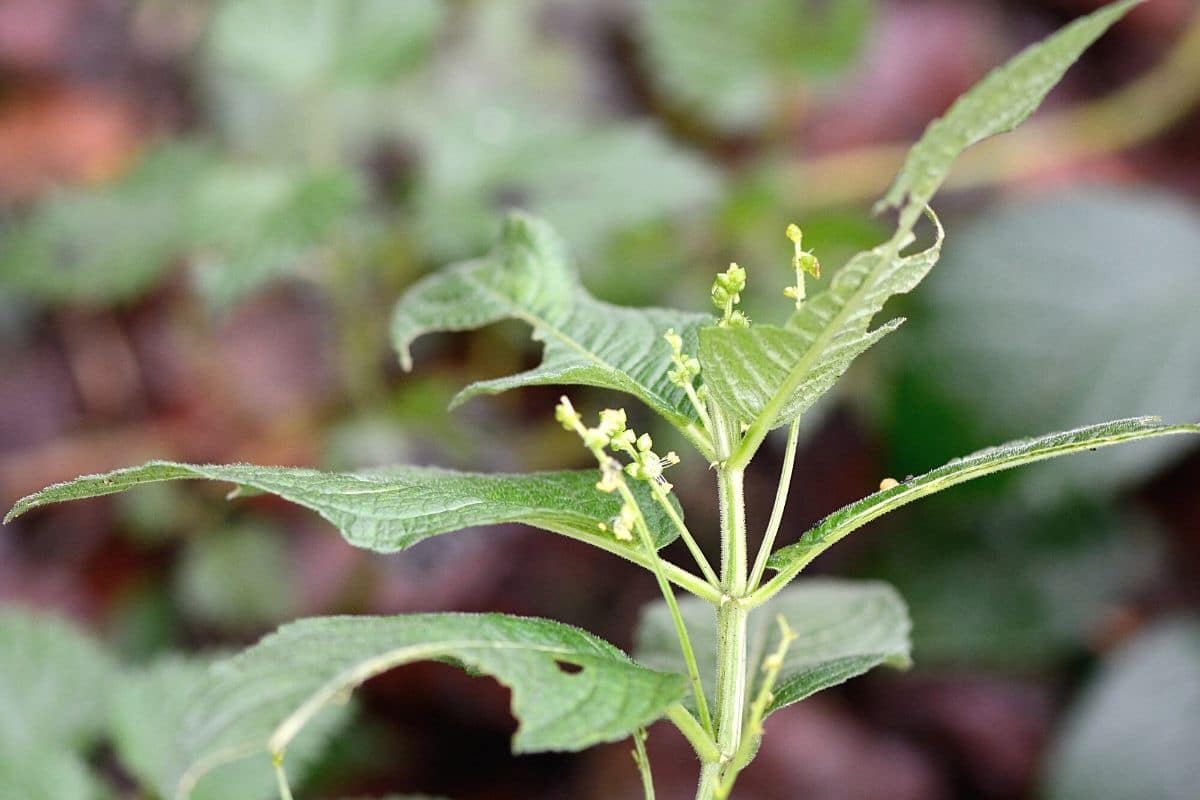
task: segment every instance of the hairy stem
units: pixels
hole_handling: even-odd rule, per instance
[[[720,581],[686,525],[672,504],[663,488],[656,483],[651,483],[652,493],[656,501],[672,521],[704,577],[715,587],[720,586]]]
[[[634,732],[633,738],[635,750],[633,756],[641,777],[645,800],[655,800],[655,793],[651,768],[645,745],[647,734],[644,728],[640,728]]]
[[[692,746],[698,757],[704,762],[718,762],[720,758],[720,753],[711,735],[682,704],[675,704],[667,709],[666,716],[684,736]]]
[[[717,705],[716,718],[717,742],[720,758],[717,763],[704,763],[696,796],[697,800],[711,800],[719,795],[722,770],[740,749],[744,720],[747,673],[747,608],[741,601],[747,590],[746,537],[742,470],[720,466],[718,470],[718,489],[721,507],[722,567],[722,586],[726,594],[717,610]],[[728,449],[729,439],[726,432],[718,446]]]

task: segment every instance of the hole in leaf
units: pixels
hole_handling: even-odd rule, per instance
[[[583,671],[583,666],[555,659],[555,663],[561,672],[568,674],[577,674]]]

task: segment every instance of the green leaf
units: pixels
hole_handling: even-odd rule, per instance
[[[36,206],[28,217],[0,231],[0,287],[50,303],[68,302],[109,305],[129,300],[152,287],[183,249],[186,241],[185,215],[180,212],[179,202],[209,167],[211,156],[204,150],[183,142],[154,148],[131,169],[112,184],[93,188],[77,188],[53,194]]]
[[[943,182],[954,160],[967,148],[991,136],[1013,130],[1032,114],[1068,69],[1091,44],[1141,0],[1121,0],[1074,21],[1043,41],[1027,48],[1004,65],[995,70],[953,104],[944,116],[932,122],[916,145],[911,149],[898,176],[881,203],[882,207],[902,207],[900,228],[909,229]]]
[[[675,99],[725,127],[744,127],[764,123],[786,100],[786,92],[797,84],[847,66],[860,50],[872,16],[873,0],[839,0],[835,2],[776,0],[741,3],[718,0],[644,0],[639,4],[641,36],[654,79]]]
[[[582,122],[573,118],[548,115],[544,107],[489,96],[488,113],[494,125],[482,126],[478,100],[448,111],[440,95],[428,101],[435,106],[410,125],[425,157],[414,194],[418,229],[427,250],[441,259],[458,259],[484,249],[494,237],[498,211],[516,207],[544,217],[576,251],[594,255],[613,235],[637,225],[702,208],[717,198],[720,178],[711,166],[671,142],[659,129],[645,124]]]
[[[175,587],[181,608],[186,609],[189,618],[226,630],[262,630],[277,625],[295,615],[293,611],[298,605],[286,540],[279,530],[260,524],[243,524],[201,531],[200,535],[187,538],[175,576]]]
[[[187,711],[194,695],[203,689],[210,673],[211,661],[170,657],[144,668],[125,670],[113,695],[110,716],[111,735],[121,764],[147,786],[154,788],[160,797],[172,797],[174,793],[181,732],[187,721]],[[245,759],[220,766],[207,773],[193,788],[188,800],[222,800],[226,798],[260,800],[277,797],[276,778],[268,760]],[[345,713],[326,713],[319,716],[289,747],[285,765],[292,781],[296,781],[345,718]]]
[[[1200,623],[1193,617],[1166,622],[1143,633],[1112,656],[1070,714],[1062,738],[1051,754],[1048,770],[1048,789],[1040,795],[1051,800],[1192,800],[1200,783],[1200,761],[1196,757],[1196,743],[1200,738]]]
[[[773,691],[775,698],[769,709],[776,710],[883,665],[906,668],[910,665],[909,618],[902,598],[885,583],[823,579],[808,579],[788,587],[760,607],[749,617],[747,635],[748,665],[747,700],[757,695],[763,660],[777,649],[779,633],[777,617],[782,616],[797,636],[789,649]],[[638,629],[635,659],[653,669],[677,671],[684,668],[674,628],[665,604],[658,602],[646,607]],[[715,696],[717,629],[716,614],[711,603],[683,597],[679,604],[696,650],[696,657],[707,695]]]
[[[228,163],[216,165],[202,176],[191,189],[188,212],[189,245],[195,254],[195,280],[200,293],[215,307],[226,307],[276,277],[318,265],[332,257],[324,252],[331,237],[361,205],[364,191],[356,175],[348,171]]]
[[[5,519],[10,520],[33,508],[50,503],[117,493],[143,483],[196,477],[233,483],[242,489],[273,494],[315,511],[340,530],[348,542],[357,547],[383,552],[401,551],[429,537],[474,526],[520,522],[580,539],[620,554],[634,551],[597,527],[618,515],[620,498],[595,489],[598,473],[594,470],[551,472],[516,475],[468,473],[428,467],[398,467],[370,474],[328,473],[300,468],[241,465],[191,465],[157,460],[144,465],[81,478],[51,486],[18,501]],[[643,511],[660,548],[678,535],[668,517],[653,501],[646,486],[637,490]]]
[[[873,543],[867,569],[870,575],[892,582],[908,603],[914,627],[914,656],[922,665],[981,666],[1026,672],[1057,667],[1094,643],[1095,634],[1111,624],[1113,611],[1152,585],[1164,568],[1161,535],[1142,515],[1124,514],[1076,495],[1034,513],[1008,493],[990,487],[978,493],[957,492],[928,499]]]
[[[0,609],[0,695],[4,698],[0,724],[0,754],[40,750],[64,752],[80,751],[95,740],[102,730],[108,691],[113,677],[113,663],[94,641],[60,619],[7,607]]]
[[[427,332],[469,330],[507,318],[519,319],[532,326],[535,338],[545,342],[544,359],[538,367],[518,375],[475,383],[457,396],[456,403],[479,394],[492,394],[523,386],[558,384],[588,385],[630,393],[681,428],[689,426],[695,417],[684,392],[666,377],[672,368],[670,348],[662,336],[671,327],[683,337],[685,350],[694,353],[696,328],[711,320],[711,316],[659,309],[627,309],[596,301],[583,289],[568,262],[563,243],[544,222],[516,213],[508,218],[498,246],[484,259],[458,264],[420,281],[398,302],[391,334],[406,369],[411,367],[410,343]]]
[[[235,0],[218,5],[206,49],[207,56],[220,68],[244,78],[260,80],[285,90],[313,89],[332,81],[382,82],[393,78],[422,61],[441,26],[445,11],[444,4],[431,0],[323,0],[299,6],[289,0]]]
[[[835,512],[804,534],[799,541],[774,553],[768,563],[770,568],[792,576],[836,542],[871,521],[910,502],[970,480],[1004,470],[1063,455],[1159,436],[1200,433],[1200,424],[1163,425],[1155,418],[1146,417],[1110,422],[1003,444],[954,460],[939,468],[880,491]]]
[[[185,796],[193,781],[215,765],[256,753],[282,753],[294,737],[321,709],[372,677],[402,665],[424,660],[449,660],[474,672],[490,675],[512,690],[512,711],[519,724],[512,743],[516,752],[575,750],[621,738],[654,721],[684,694],[685,677],[647,670],[610,645],[586,632],[552,621],[492,614],[426,614],[400,617],[333,617],[309,619],[287,625],[244,653],[214,666],[202,688],[191,698],[181,734],[185,747],[176,771],[179,796]]]
[[[755,324],[747,328],[706,327],[699,332],[699,356],[704,381],[722,408],[746,424],[759,419],[758,425],[767,430],[788,423],[801,414],[834,385],[858,355],[899,326],[899,319],[870,331],[870,323],[890,297],[910,291],[927,275],[939,257],[945,231],[931,212],[938,234],[932,246],[911,256],[898,256],[891,242],[856,256],[837,273],[827,289],[807,300],[784,327]],[[759,417],[774,412],[770,420]]]
[[[1090,186],[1005,201],[968,226],[918,297],[899,350],[902,377],[892,414],[898,425],[893,435],[898,463],[937,463],[952,455],[1029,431],[1072,428],[1091,420],[1121,418],[1151,410],[1169,419],[1200,420],[1200,316],[1195,313],[1200,281],[1195,256],[1200,250],[1200,220],[1193,205],[1169,194],[1101,186]],[[1133,485],[1165,467],[1193,442],[1182,439],[1164,439],[1022,474],[1019,486],[1049,501],[1072,492],[1105,493]]]
[[[108,795],[101,794],[100,783],[91,775],[81,757],[72,753],[59,751],[44,747],[32,747],[27,750],[6,750],[0,746],[0,797],[15,800],[97,800]]]

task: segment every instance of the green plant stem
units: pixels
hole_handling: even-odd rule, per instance
[[[776,651],[764,661],[763,676],[760,691],[752,704],[741,742],[736,752],[720,778],[716,796],[723,799],[728,797],[739,774],[752,760],[755,749],[763,734],[762,724],[770,705],[774,699],[773,689],[784,663],[788,649],[797,636],[789,627],[784,617],[780,616],[778,620],[781,639]]]
[[[722,769],[740,749],[745,707],[747,672],[747,607],[741,602],[747,588],[745,517],[742,470],[728,468],[723,465],[718,467],[718,490],[721,508],[722,564],[722,584],[726,595],[717,610],[717,742],[720,758],[717,763],[707,762],[703,765],[696,796],[697,800],[712,800],[720,789]],[[720,447],[727,453],[730,442],[729,432],[718,422],[722,432],[718,440]]]
[[[720,753],[712,736],[682,704],[675,704],[667,709],[666,716],[684,736],[692,746],[698,757],[704,762],[718,762],[720,758]]]
[[[771,516],[748,580],[749,591],[753,592],[760,583],[780,527],[786,504],[793,472],[796,452],[798,443],[800,420],[796,419],[790,426],[782,468]]]
[[[714,730],[712,721],[690,637],[672,590],[662,568],[663,563],[654,548],[653,539],[636,500],[622,479],[617,486],[624,501],[638,510],[635,524],[644,548],[651,554],[650,558],[659,587],[670,612],[676,631],[689,676],[701,723],[708,732]]]
[[[677,529],[681,537],[703,575],[711,585],[715,588],[720,586],[720,580],[713,569],[684,522],[670,501],[666,493],[659,484],[651,482],[652,493],[657,503],[662,507]]]
[[[644,796],[645,800],[655,800],[655,793],[651,768],[645,745],[647,734],[644,728],[639,728],[633,734],[634,748],[634,760],[637,765],[642,782]]]
[[[276,776],[280,800],[293,800],[293,796],[289,785],[287,776],[283,766],[284,760],[282,753],[276,753],[272,755],[272,763]]]
[[[686,591],[715,605],[720,602],[722,595],[719,588],[710,584],[673,563],[645,553],[611,537],[607,539],[594,537],[583,537],[571,527],[555,527],[550,529],[563,535],[591,545],[624,559],[653,572],[655,567],[653,562],[657,561],[668,580]]]

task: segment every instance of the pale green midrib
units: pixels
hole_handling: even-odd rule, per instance
[[[788,580],[828,548],[862,526],[904,505],[958,484],[1017,466],[1034,463],[1061,455],[1097,447],[1105,447],[1133,440],[1188,433],[1200,433],[1200,425],[1180,425],[1148,430],[1134,430],[1079,442],[1065,443],[1024,453],[1015,453],[996,461],[989,461],[965,469],[942,474],[930,474],[924,482],[920,477],[905,485],[905,490],[879,499],[844,519],[840,519],[815,541],[805,542],[806,533],[797,543],[776,554],[781,555],[790,550],[799,554],[772,579],[771,583]],[[820,532],[823,526],[819,524],[808,533]],[[870,498],[865,498],[859,503],[865,503]],[[938,470],[949,469],[949,465]]]
[[[198,761],[180,777],[176,791],[176,800],[184,800],[201,776],[224,763],[264,750],[272,754],[283,754],[289,744],[304,726],[327,704],[346,690],[362,684],[369,679],[397,666],[422,660],[429,660],[442,655],[454,655],[464,649],[504,650],[517,649],[561,656],[579,656],[578,652],[563,648],[514,642],[498,642],[487,640],[462,639],[441,641],[435,644],[413,645],[395,649],[365,660],[339,673],[320,686],[275,728],[265,741],[250,740],[226,746],[216,753]]]
[[[621,370],[608,363],[605,359],[537,314],[527,310],[505,295],[495,290],[472,275],[467,275],[466,280],[510,310],[512,316],[525,322],[536,330],[546,330],[559,341],[587,359],[620,377],[625,379],[632,388],[634,394],[651,403],[657,411],[678,424],[686,426],[693,421],[676,413],[667,401],[651,388],[644,386],[633,380]],[[572,294],[577,295],[580,290],[579,286],[571,286]],[[575,303],[578,297],[572,296],[570,302]]]
[[[909,230],[900,228],[883,248],[883,257],[825,326],[797,363],[777,392],[773,395],[745,435],[730,461],[735,466],[740,467],[748,463],[771,428],[776,417],[785,405],[793,392],[840,329],[846,316],[857,310],[856,306],[884,268],[897,256],[901,243],[909,234]]]

